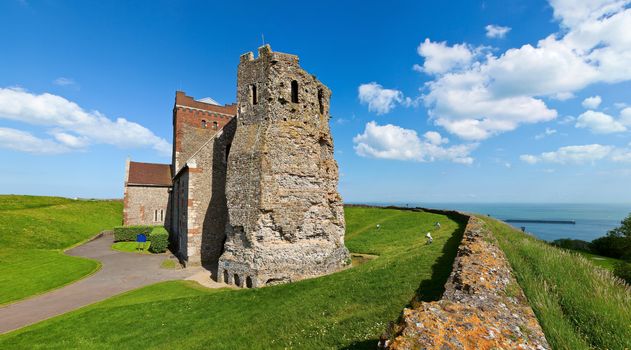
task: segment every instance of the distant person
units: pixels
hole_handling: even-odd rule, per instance
[[[436,228],[439,229],[441,228],[441,226],[440,222],[436,222],[435,225]]]
[[[427,232],[425,236],[427,240],[427,244],[431,244],[433,241],[433,239],[430,232]]]

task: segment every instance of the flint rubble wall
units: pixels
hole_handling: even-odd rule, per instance
[[[452,272],[445,286],[445,291],[440,301],[428,302],[413,302],[411,308],[404,309],[399,324],[388,330],[380,343],[381,348],[397,349],[550,349],[540,325],[521,288],[512,274],[510,266],[504,254],[498,246],[492,232],[487,228],[482,220],[465,214],[459,214],[468,216],[468,222],[454,262]],[[451,212],[425,209],[425,211],[446,214],[454,214]]]

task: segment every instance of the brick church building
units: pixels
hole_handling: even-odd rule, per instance
[[[226,202],[224,189],[227,157],[235,128],[236,104],[220,106],[210,98],[197,100],[177,90],[173,112],[173,151],[171,164],[158,164],[127,161],[125,183],[123,225],[164,225],[170,233],[173,245],[177,247],[177,253],[188,263],[197,264],[201,262],[201,254],[212,260],[218,260],[223,243],[223,235],[211,240],[211,232],[223,232],[226,223],[225,218]]]

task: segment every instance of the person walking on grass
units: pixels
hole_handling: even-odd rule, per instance
[[[427,244],[431,244],[433,241],[433,239],[430,232],[427,232],[425,236],[427,240]]]
[[[436,222],[435,225],[436,228],[439,229],[441,228],[441,226],[440,222]]]

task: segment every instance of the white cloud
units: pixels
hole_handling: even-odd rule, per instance
[[[61,86],[67,86],[76,85],[76,82],[72,79],[71,78],[59,77],[53,81],[53,84]]]
[[[620,112],[620,123],[627,127],[631,127],[631,107],[629,107],[622,109]]]
[[[612,133],[623,132],[627,130],[625,126],[621,122],[616,120],[611,116],[601,112],[590,111],[585,112],[578,117],[576,124],[576,128],[585,128],[590,129],[593,133],[602,134],[607,134]]]
[[[624,9],[629,2],[628,0],[593,0],[587,1],[565,0],[549,0],[553,8],[555,18],[561,21],[564,26],[571,28],[581,24],[587,21],[597,20],[605,15],[616,13]]]
[[[433,131],[427,131],[423,136],[428,142],[435,145],[439,145],[448,143],[449,141],[448,139],[441,136],[439,132]]]
[[[417,47],[417,51],[419,55],[425,59],[423,66],[416,65],[414,66],[415,70],[425,72],[429,74],[438,74],[447,72],[455,68],[460,68],[470,63],[474,56],[474,54],[470,48],[464,44],[457,44],[453,46],[449,46],[444,42],[432,42],[428,39],[427,39]]]
[[[386,89],[375,82],[360,85],[358,90],[360,102],[368,105],[369,111],[373,111],[380,115],[388,113],[398,104],[404,102],[403,95],[401,91],[390,89]]]
[[[521,155],[520,159],[525,162],[530,164],[543,163],[550,163],[569,164],[567,163],[581,164],[604,159],[611,154],[614,149],[614,146],[606,146],[598,144],[586,145],[568,146],[562,147],[555,151],[542,153],[539,155],[531,155],[529,154]]]
[[[565,101],[574,98],[575,96],[573,93],[569,92],[560,92],[550,96],[550,98],[555,99],[561,101]]]
[[[594,96],[583,99],[582,106],[587,109],[595,109],[599,107],[602,101],[601,97],[597,95],[598,96]]]
[[[546,128],[545,131],[535,136],[535,139],[538,140],[543,139],[544,137],[553,135],[557,133],[557,130],[549,128]]]
[[[121,118],[114,120],[108,118],[96,111],[88,112],[75,103],[56,95],[45,93],[39,95],[33,94],[21,89],[11,88],[0,88],[0,119],[7,119],[30,124],[40,127],[49,128],[49,133],[53,135],[56,141],[46,140],[47,144],[51,145],[51,142],[57,145],[54,149],[68,151],[72,149],[84,148],[91,144],[107,144],[125,148],[134,148],[151,147],[163,156],[169,156],[171,151],[171,145],[164,139],[157,136],[148,129],[137,123]],[[28,139],[26,133],[21,134],[23,140]],[[17,137],[13,132],[11,137]]]
[[[420,139],[416,131],[389,124],[385,125],[379,125],[373,121],[366,124],[364,132],[358,135],[353,138],[354,148],[357,154],[364,157],[424,162],[429,162],[437,160],[448,160],[456,163],[467,164],[472,164],[474,158],[470,157],[470,153],[478,144],[465,144],[448,147],[441,146],[449,141],[436,132],[428,132],[423,135],[423,139]]]
[[[57,154],[67,152],[71,149],[52,140],[39,138],[27,132],[10,128],[0,127],[0,148],[10,149],[35,154]]]
[[[426,92],[422,97],[431,117],[437,125],[443,126],[447,131],[467,140],[481,140],[500,133],[513,130],[522,124],[544,122],[556,118],[557,112],[546,105],[545,99],[567,99],[586,87],[598,83],[614,83],[631,80],[631,35],[631,9],[629,0],[597,0],[593,1],[551,0],[555,16],[562,24],[559,32],[550,34],[533,45],[527,44],[517,48],[512,48],[498,55],[491,52],[477,56],[467,43],[452,47],[442,43],[434,43],[427,39],[419,47],[432,47],[437,52],[448,51],[451,55],[424,55],[423,71],[433,75],[434,79],[425,85]],[[594,106],[595,100],[587,103]]]
[[[504,38],[506,35],[511,29],[510,27],[495,25],[487,25],[485,28],[486,32],[486,36],[489,38]]]

